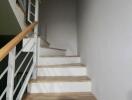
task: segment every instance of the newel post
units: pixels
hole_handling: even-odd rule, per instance
[[[38,65],[38,51],[39,53],[38,48],[38,24],[37,24],[34,29],[34,39],[35,43],[34,54],[34,62],[35,66],[32,77],[34,79],[36,79],[37,75],[37,70],[36,66]],[[39,18],[39,2],[40,1],[36,0],[35,7],[35,21],[38,22]]]
[[[15,64],[15,58],[16,52],[16,48],[14,48],[9,52],[8,63],[8,68],[7,81],[7,91],[6,100],[13,100],[13,96],[14,86],[14,78]]]

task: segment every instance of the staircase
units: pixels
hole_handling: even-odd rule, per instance
[[[96,100],[96,99],[92,93],[91,90],[92,85],[91,80],[88,76],[87,78],[87,70],[85,65],[81,64],[81,61],[80,57],[74,56],[69,56],[71,57],[66,56],[66,51],[64,50],[46,47],[40,47],[39,52],[39,57],[37,69],[37,79],[31,79],[28,85],[28,93],[24,98],[23,100]]]

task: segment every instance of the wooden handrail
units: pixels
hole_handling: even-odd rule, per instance
[[[2,61],[14,47],[21,41],[22,41],[22,40],[28,33],[32,32],[34,28],[38,23],[39,22],[35,22],[33,23],[26,28],[26,29],[21,32],[9,42],[3,47],[0,49],[0,61]]]

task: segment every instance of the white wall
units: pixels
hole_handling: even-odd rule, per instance
[[[79,2],[80,8],[78,14],[78,21],[79,47],[79,51],[80,53],[84,63],[88,65],[88,70],[91,77],[93,81],[93,89],[98,98],[98,100],[132,100],[132,0],[80,0]]]
[[[48,0],[46,7],[45,6],[44,4],[41,4],[40,9],[40,17],[41,23],[40,21],[41,31],[41,37],[45,37],[44,36],[45,31],[44,33],[45,24],[47,24],[47,39],[50,44],[51,48],[52,47],[63,49],[69,49],[71,53],[71,54],[76,55],[77,53],[77,39],[76,22],[76,0]]]

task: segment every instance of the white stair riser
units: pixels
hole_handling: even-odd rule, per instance
[[[71,68],[67,67],[69,68],[38,68],[37,76],[86,76],[87,75],[87,71],[86,68],[81,68],[83,67],[77,68]]]
[[[91,82],[52,82],[46,83],[47,82],[43,83],[33,83],[29,84],[28,88],[28,92],[31,93],[57,93],[72,92],[91,92]]]
[[[40,48],[39,53],[40,51],[39,56],[65,56],[65,51],[58,50],[47,48]]]
[[[38,64],[39,65],[51,65],[64,64],[78,63],[81,63],[80,57],[39,57]]]

